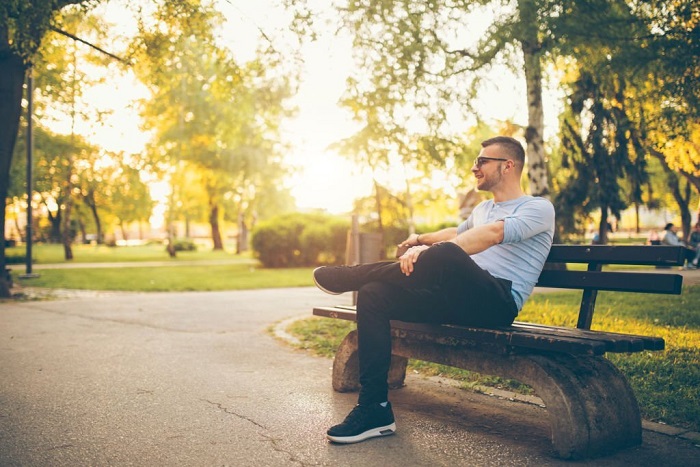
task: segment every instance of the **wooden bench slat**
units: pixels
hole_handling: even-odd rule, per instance
[[[623,245],[619,246],[609,245],[553,245],[548,256],[547,262],[562,263],[589,263],[593,262],[607,264],[663,266],[683,266],[685,259],[683,247],[675,246],[647,246]]]
[[[437,336],[456,339],[462,339],[466,341],[526,348],[533,350],[544,350],[570,353],[580,355],[601,355],[607,352],[637,352],[645,349],[645,342],[637,336],[628,336],[621,334],[615,334],[608,336],[604,333],[588,331],[579,333],[576,329],[539,326],[539,328],[523,323],[508,327],[488,328],[480,328],[452,325],[438,325],[397,321],[392,321],[392,328],[399,330],[427,333]],[[313,310],[313,315],[353,321],[357,319],[353,307],[318,307]]]
[[[567,328],[560,328],[551,326],[528,326],[528,323],[514,323],[511,328],[516,332],[526,334],[532,333],[539,335],[547,335],[553,338],[567,337],[583,340],[591,340],[605,343],[605,352],[637,352],[645,350],[645,341],[632,336],[609,336],[602,332],[591,332],[587,333],[583,330]]]
[[[620,352],[650,350],[663,350],[665,347],[665,342],[663,338],[630,334],[626,334],[603,331],[594,331],[575,328],[556,326],[552,326],[516,321],[512,326],[522,329],[528,328],[541,330],[545,332],[562,333],[566,335],[579,335],[582,337],[591,337],[596,338],[603,337],[607,342],[611,342],[614,347],[607,351]],[[624,350],[628,348],[632,350]],[[619,343],[625,343],[624,345]]]
[[[606,352],[620,353],[627,352],[636,352],[646,350],[662,350],[666,347],[664,339],[657,337],[617,333],[601,331],[593,331],[557,326],[552,326],[517,321],[510,327],[493,328],[494,330],[514,333],[546,335],[557,338],[575,338],[581,340],[587,340],[604,343]],[[334,307],[318,307],[313,310],[313,315],[356,321],[356,312],[354,306],[339,305]],[[482,328],[472,328],[450,325],[426,325],[413,323],[395,322],[400,327],[410,326],[415,329],[419,326],[436,326],[432,330],[437,333],[441,332],[451,337],[464,337],[460,330],[466,329],[482,331]],[[492,337],[486,340],[495,342]],[[470,335],[474,338],[475,332]],[[489,335],[493,334],[486,330]],[[420,328],[424,330],[431,328]]]
[[[521,332],[510,327],[498,328],[479,328],[451,325],[437,325],[392,321],[392,328],[397,330],[419,332],[441,337],[448,337],[459,340],[463,340],[467,343],[474,342],[504,346],[561,352],[582,355],[604,355],[607,346],[604,341],[593,339],[580,339],[575,337],[555,336],[547,333]]]
[[[668,294],[680,294],[682,290],[682,274],[667,274],[620,272],[574,271],[562,270],[564,271],[543,270],[536,286],[545,287],[575,289],[592,289],[609,291]]]

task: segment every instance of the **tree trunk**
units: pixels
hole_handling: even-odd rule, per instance
[[[62,242],[64,247],[64,256],[66,261],[73,260],[72,243],[71,218],[73,203],[72,195],[70,196],[72,185],[70,180],[71,174],[71,168],[69,164],[68,171],[68,178],[66,190],[66,199],[61,231]]]
[[[62,213],[59,208],[54,215],[48,208],[46,202],[42,203],[47,207],[47,216],[50,224],[48,241],[53,244],[60,243],[61,239],[61,227]]]
[[[217,204],[210,200],[210,211],[209,220],[211,228],[211,233],[213,244],[213,250],[223,250],[223,243],[219,225],[219,208]]]
[[[248,250],[248,234],[249,230],[242,212],[239,212],[238,217],[238,230],[236,250],[236,254],[240,254]]]
[[[667,175],[667,185],[673,196],[678,206],[681,215],[682,229],[683,233],[681,238],[685,239],[689,234],[691,227],[691,216],[689,204],[690,202],[690,183],[686,180],[685,198],[683,195],[680,184],[680,179],[675,171],[671,170],[666,164],[662,164]]]
[[[99,244],[104,244],[104,239],[102,230],[100,217],[95,203],[91,201],[86,203],[89,207],[91,212],[92,213],[96,228],[97,242]]]
[[[167,229],[168,242],[167,245],[166,250],[170,258],[176,258],[177,254],[175,247],[175,241],[174,226],[172,222],[169,222]]]
[[[416,233],[414,214],[414,208],[411,190],[409,181],[407,176],[405,177],[406,189],[406,205],[408,212],[408,231],[409,235]],[[404,167],[404,173],[406,173],[405,166]]]
[[[609,210],[607,205],[601,206],[601,219],[600,219],[598,232],[599,236],[598,244],[603,245],[608,244],[608,210]]]
[[[378,218],[377,216],[378,228],[379,232],[383,235],[384,230],[383,223],[382,213],[381,192],[381,188],[376,179],[373,179],[377,212]]]
[[[690,210],[691,188],[690,184],[686,180],[686,184],[684,192],[680,197],[680,201],[678,201],[679,206],[681,213],[682,230],[683,234],[682,239],[687,242],[692,228],[692,219]]]
[[[85,224],[82,219],[78,219],[78,227],[80,231],[81,239],[81,243],[84,244],[88,244],[87,235]]]
[[[525,5],[521,0],[519,4],[520,14],[520,22],[524,28],[521,42],[524,60],[524,69],[526,82],[528,114],[528,124],[525,134],[527,144],[528,176],[530,187],[530,193],[534,196],[549,197],[548,173],[544,148],[544,114],[542,98],[541,48],[537,36],[536,20],[533,6]]]
[[[9,283],[6,279],[4,272],[6,268],[5,243],[5,235],[6,203],[10,174],[10,169],[14,148],[19,126],[24,79],[26,74],[26,66],[19,57],[12,53],[7,42],[3,40],[0,44],[0,89],[0,298],[7,298],[11,296]],[[3,28],[2,33],[6,35],[7,31]]]

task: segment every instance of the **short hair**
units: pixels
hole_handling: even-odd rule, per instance
[[[665,227],[664,226],[664,230],[668,230],[672,228],[673,226],[674,228],[674,224],[672,223],[667,223]]]
[[[520,142],[512,137],[502,136],[496,136],[483,141],[480,146],[485,147],[493,145],[498,145],[500,149],[504,152],[507,157],[513,159],[516,164],[522,169],[525,163],[525,152]]]

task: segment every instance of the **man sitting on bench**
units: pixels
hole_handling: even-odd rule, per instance
[[[387,379],[391,358],[390,320],[427,323],[467,325],[484,327],[510,325],[534,288],[549,252],[554,234],[554,208],[548,200],[523,194],[520,183],[525,157],[521,144],[513,138],[500,136],[485,140],[472,168],[479,190],[493,192],[493,199],[479,203],[467,220],[457,227],[408,237],[398,248],[406,250],[396,262],[385,262],[348,266],[317,268],[313,273],[316,286],[332,295],[357,290],[357,323],[360,381],[361,386],[358,403],[343,422],[330,428],[326,436],[336,443],[354,443],[373,437],[394,434],[396,426],[389,398]]]

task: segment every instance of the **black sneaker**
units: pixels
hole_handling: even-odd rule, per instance
[[[341,424],[336,425],[330,428],[327,432],[327,438],[333,442],[346,444],[359,442],[374,437],[388,436],[394,434],[396,430],[396,426],[391,404],[389,402],[385,408],[379,404],[369,405],[357,405],[350,413]]]
[[[359,290],[360,281],[358,277],[359,273],[357,266],[337,266],[333,267],[325,266],[316,268],[313,272],[313,276],[316,286],[323,291],[330,294],[337,295],[346,292]]]

